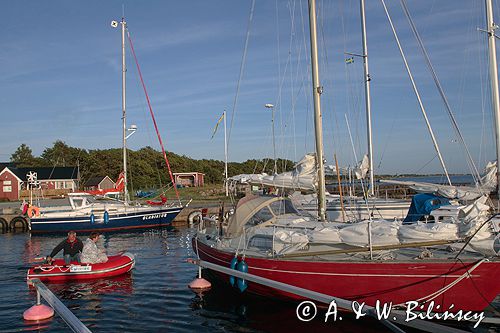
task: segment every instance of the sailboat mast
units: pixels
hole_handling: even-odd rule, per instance
[[[124,190],[124,200],[127,204],[129,197],[127,185],[128,185],[127,178],[127,153],[126,136],[127,132],[126,125],[126,73],[125,50],[125,37],[126,23],[124,18],[122,17],[121,23],[122,37],[122,108],[123,142],[122,141],[123,149],[123,154]]]
[[[368,64],[368,53],[367,48],[366,27],[365,4],[365,0],[360,0],[360,8],[362,40],[363,56],[364,75],[365,97],[365,102],[367,129],[367,141],[369,164],[369,178],[370,184],[369,189],[369,193],[372,197],[374,194],[374,182],[373,159],[372,129],[371,114],[370,79]]]
[[[320,96],[322,92],[322,88],[319,82],[318,57],[317,46],[316,12],[315,0],[309,0],[309,15],[310,33],[311,53],[312,73],[313,89],[314,111],[315,136],[316,142],[316,158],[317,166],[318,188],[317,192],[318,202],[318,215],[320,220],[323,221],[326,219],[326,206],[325,191],[326,193],[323,157],[323,145],[322,122],[321,107]]]
[[[486,0],[486,7],[487,27],[488,37],[489,59],[490,80],[492,101],[492,105],[495,121],[496,150],[497,164],[497,187],[496,191],[498,196],[500,197],[500,170],[499,166],[500,156],[500,103],[498,77],[498,67],[496,53],[496,40],[495,31],[498,27],[493,20],[493,11],[492,0]]]
[[[224,143],[225,163],[225,188],[226,198],[229,194],[228,183],[228,159],[227,140],[227,132],[226,117],[226,113],[225,109],[223,114],[224,120]]]

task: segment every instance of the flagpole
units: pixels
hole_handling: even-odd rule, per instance
[[[223,113],[224,123],[224,140],[225,160],[225,186],[226,198],[229,194],[228,187],[228,160],[227,141],[227,136],[226,131],[227,133],[226,118],[226,113],[225,109]]]

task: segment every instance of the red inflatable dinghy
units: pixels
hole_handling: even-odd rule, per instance
[[[29,269],[27,275],[28,280],[36,278],[40,279],[42,281],[57,282],[107,278],[117,276],[123,274],[132,270],[135,264],[135,259],[133,254],[127,253],[108,257],[108,261],[105,263],[89,264],[73,264],[66,266],[63,259],[57,259],[50,265],[46,264],[35,266]]]

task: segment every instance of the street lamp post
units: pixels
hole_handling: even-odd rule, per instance
[[[272,130],[273,148],[274,167],[274,174],[277,174],[277,166],[276,153],[275,138],[275,134],[274,115],[274,105],[272,104],[265,104],[265,107],[271,109],[272,113]]]

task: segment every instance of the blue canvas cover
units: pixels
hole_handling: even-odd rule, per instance
[[[404,223],[416,222],[420,220],[424,215],[430,215],[431,211],[445,205],[449,204],[449,199],[431,194],[427,194],[423,193],[414,195],[407,215],[403,222]]]

